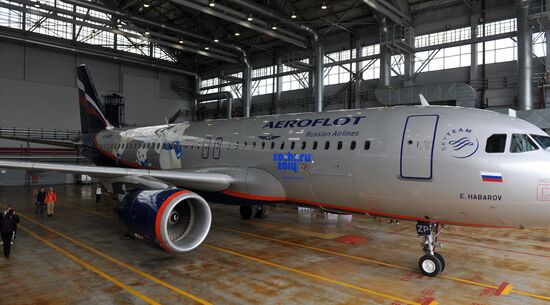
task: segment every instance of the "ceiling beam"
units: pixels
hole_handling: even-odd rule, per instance
[[[201,50],[200,48],[179,44],[177,43],[179,39],[158,33],[152,32],[151,33],[159,38],[169,39],[175,41],[174,43],[145,36],[125,32],[118,29],[112,28],[106,25],[99,25],[62,16],[58,14],[68,15],[74,17],[84,19],[92,19],[96,22],[100,21],[95,18],[74,12],[42,4],[41,8],[51,12],[45,12],[29,8],[33,6],[23,7],[1,2],[0,1],[0,6],[8,9],[27,13],[43,17],[75,24],[95,29],[101,31],[109,32],[120,35],[154,43],[159,45],[197,54],[200,55],[214,58],[232,63],[237,63],[239,58],[235,55],[221,50],[221,53],[218,53],[214,50],[210,51]],[[131,26],[123,26],[123,28],[139,32],[146,30]],[[27,4],[31,2],[19,0],[16,2],[23,4]],[[108,21],[101,20],[103,23]]]
[[[394,22],[400,25],[405,26],[410,25],[412,21],[411,17],[405,14],[395,7],[389,3],[384,0],[363,0],[366,5],[370,8],[380,13]]]
[[[303,48],[308,48],[307,40],[299,35],[281,29],[277,30],[272,30],[270,26],[266,23],[256,19],[252,22],[247,21],[247,15],[229,8],[217,3],[213,8],[209,7],[207,1],[200,1],[200,2],[185,0],[170,0],[173,2],[181,5],[216,17],[253,30],[260,33],[265,34]]]

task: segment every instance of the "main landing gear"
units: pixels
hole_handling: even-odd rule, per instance
[[[430,277],[434,277],[444,270],[446,266],[445,258],[439,253],[435,252],[436,247],[439,246],[436,239],[441,232],[442,225],[437,223],[425,222],[417,222],[416,227],[417,232],[423,239],[422,245],[425,255],[420,258],[419,263],[419,268],[422,274]]]
[[[267,218],[268,214],[267,213],[267,206],[263,205],[241,205],[239,211],[242,218],[243,219],[247,220],[253,218],[263,219]]]

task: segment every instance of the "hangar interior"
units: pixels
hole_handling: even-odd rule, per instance
[[[324,1],[292,0],[0,0],[0,136],[40,139],[70,140],[80,134],[76,65],[87,64],[105,109],[109,108],[121,127],[143,126],[211,119],[250,117],[264,115],[419,104],[419,92],[432,104],[490,109],[522,118],[545,130],[550,130],[550,59],[547,36],[550,26],[550,0],[336,0]],[[8,284],[11,304],[154,304],[162,303],[241,304],[434,304],[436,298],[445,300],[440,304],[546,304],[549,300],[548,229],[496,232],[487,229],[451,228],[448,240],[458,271],[440,281],[427,281],[406,266],[414,266],[416,257],[399,256],[400,252],[416,252],[414,231],[380,219],[360,219],[351,224],[347,215],[319,214],[276,207],[267,222],[237,223],[236,209],[213,208],[220,217],[209,242],[191,255],[177,259],[123,238],[124,228],[114,225],[109,206],[94,210],[93,187],[68,185],[89,181],[87,177],[64,174],[38,175],[29,171],[0,170],[1,200],[15,204],[26,223],[16,247],[39,249],[16,258],[31,268],[14,269],[2,263],[0,283]],[[0,158],[83,164],[87,161],[73,149],[0,139]],[[39,185],[62,185],[58,191],[67,204],[59,210],[59,218],[46,223],[32,219],[32,196]],[[98,272],[84,273],[82,261],[91,262],[109,277],[122,278],[124,283],[96,279]],[[37,275],[31,272],[42,267],[32,256],[41,255],[53,262]],[[36,231],[45,232],[59,244],[46,240]],[[26,289],[28,298],[17,295],[18,286]],[[71,280],[63,290],[53,282]],[[32,276],[47,284],[33,287]],[[87,251],[88,242],[101,250]],[[300,259],[286,261],[298,251]],[[381,253],[388,246],[399,251]],[[369,238],[353,238],[368,232]],[[483,273],[471,273],[482,265]],[[74,232],[74,239],[61,232]],[[234,254],[240,247],[248,252]],[[88,240],[84,246],[77,240]]]
[[[263,3],[251,1],[127,1],[99,2],[79,0],[61,1],[0,1],[1,50],[0,63],[0,94],[4,103],[1,127],[2,132],[18,132],[22,136],[52,136],[36,133],[24,135],[26,129],[57,129],[78,133],[75,66],[84,62],[89,66],[103,101],[114,93],[123,100],[120,126],[140,126],[194,120],[341,109],[418,104],[418,93],[423,93],[431,103],[493,109],[522,117],[544,129],[550,128],[546,106],[549,61],[546,56],[547,3],[542,1],[399,1],[380,4],[375,1],[276,1]],[[6,155],[36,155],[37,151],[30,150],[18,143],[8,142]],[[1,179],[6,184],[28,184],[31,178],[21,174]],[[57,177],[58,181],[74,181],[73,177]]]

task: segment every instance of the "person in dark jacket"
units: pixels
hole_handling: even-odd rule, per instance
[[[43,217],[44,211],[45,201],[47,193],[46,192],[44,187],[41,187],[39,191],[36,196],[36,200],[35,205],[36,205],[35,214],[40,216]]]
[[[3,244],[3,249],[5,258],[9,258],[10,254],[11,247],[11,243],[14,233],[17,229],[17,225],[20,221],[19,216],[15,214],[14,209],[9,206],[7,212],[0,222],[0,234],[2,238]]]

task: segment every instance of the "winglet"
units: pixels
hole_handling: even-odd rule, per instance
[[[430,105],[423,95],[421,94],[419,94],[419,97],[421,104],[422,107],[430,106]]]

